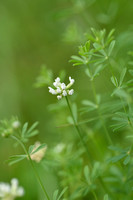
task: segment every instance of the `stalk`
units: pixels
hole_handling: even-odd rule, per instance
[[[73,120],[74,125],[77,132],[84,147],[89,158],[90,160],[90,154],[87,146],[86,143],[85,143],[82,135],[78,125],[73,114],[71,106],[67,96],[66,97],[65,96],[66,100],[69,110],[71,114],[71,116]]]
[[[27,156],[29,160],[35,175],[44,193],[47,199],[48,200],[50,200],[49,196],[46,190],[40,177],[34,165],[29,153],[26,148],[24,144],[20,139],[15,136],[12,135],[11,138],[15,140],[20,144]]]
[[[90,160],[90,156],[88,148],[85,142],[84,141],[83,137],[78,126],[74,117],[72,109],[69,101],[67,96],[65,97],[66,99],[66,101],[70,112],[74,123],[75,129],[76,129],[82,143],[84,147],[89,158]],[[103,188],[106,192],[110,193],[104,184],[104,182],[103,182],[101,177],[98,177],[100,183]],[[94,191],[93,190],[93,195],[95,195],[95,199],[97,199],[97,197]],[[89,165],[90,169],[92,169],[92,167],[91,163],[87,164]]]
[[[106,137],[108,141],[109,144],[112,145],[113,145],[113,143],[108,131],[106,127],[102,116],[100,112],[99,111],[98,109],[98,114],[100,119],[102,123],[103,128],[106,135]],[[96,105],[98,105],[97,99],[95,86],[93,80],[91,80],[91,83],[93,94],[95,101]]]

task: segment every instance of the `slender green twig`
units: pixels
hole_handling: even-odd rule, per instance
[[[44,193],[47,198],[47,200],[50,200],[50,198],[47,192],[46,191],[46,190],[38,173],[34,165],[29,153],[26,148],[24,144],[20,139],[15,136],[11,135],[11,138],[15,140],[20,144],[27,156],[29,160],[34,172],[39,183]]]
[[[78,125],[73,114],[73,111],[72,111],[70,103],[67,96],[66,97],[66,101],[70,112],[73,120],[73,122],[78,134],[83,145],[90,160],[90,154],[87,146],[82,135]]]
[[[95,192],[92,190],[92,193],[95,199],[96,200],[98,200]]]
[[[99,113],[99,108],[98,110],[98,114],[100,119],[102,123],[102,125],[104,129],[104,131],[106,135],[106,137],[110,145],[114,144],[113,143],[108,131],[106,127],[102,116],[100,112]],[[96,92],[95,86],[93,80],[91,80],[92,89],[95,101],[95,102],[98,107],[98,104]]]

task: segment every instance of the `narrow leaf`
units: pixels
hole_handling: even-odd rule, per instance
[[[22,132],[22,137],[24,137],[27,131],[28,126],[28,122],[27,122],[23,125]]]
[[[56,190],[53,195],[53,200],[57,200],[58,195],[59,191],[57,190]]]
[[[115,45],[115,40],[113,40],[110,44],[108,50],[108,56],[110,56]]]
[[[27,134],[29,134],[36,128],[39,123],[40,122],[35,122],[29,129],[27,132]]]
[[[120,78],[119,86],[121,86],[123,82],[127,69],[128,68],[125,68],[121,71]]]
[[[114,86],[118,87],[118,82],[116,77],[114,75],[113,77],[112,75],[111,80],[114,85]]]
[[[34,151],[31,153],[33,154],[37,152],[48,145],[44,144],[46,143],[42,144]]]
[[[5,162],[8,163],[10,165],[12,165],[26,158],[28,156],[26,155],[14,155],[16,156],[12,156]]]
[[[60,200],[61,198],[68,188],[69,187],[65,187],[60,194],[57,200]]]
[[[130,156],[129,154],[124,161],[123,164],[126,165],[129,163],[131,157]]]

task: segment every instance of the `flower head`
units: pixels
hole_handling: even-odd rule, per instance
[[[58,76],[55,80],[55,82],[53,84],[55,88],[56,89],[54,89],[50,87],[47,88],[49,88],[49,92],[54,95],[57,95],[57,99],[59,100],[62,99],[63,96],[71,95],[75,92],[74,91],[73,89],[69,90],[72,85],[73,85],[75,80],[70,77],[69,76],[69,81],[70,81],[68,85],[64,84],[66,83],[61,83],[60,79]]]
[[[6,183],[2,182],[0,182],[0,198],[3,200],[13,200],[17,197],[20,197],[24,195],[24,191],[23,187],[20,187],[17,179],[15,178],[14,177],[11,181],[11,184]]]

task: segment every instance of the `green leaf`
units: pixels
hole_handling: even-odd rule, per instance
[[[64,194],[68,188],[69,187],[65,187],[60,194],[57,200],[60,200],[61,198]]]
[[[38,134],[40,132],[37,130],[32,131],[29,135],[28,133],[26,136],[27,138],[32,137]]]
[[[131,158],[129,154],[124,161],[123,164],[126,165],[128,164]]]
[[[90,41],[87,41],[85,45],[86,47],[86,51],[89,52],[90,48]]]
[[[94,48],[97,50],[103,49],[102,48],[102,46],[101,45],[97,43],[93,43]]]
[[[94,77],[99,75],[99,71],[100,73],[105,67],[105,65],[101,65],[103,64],[97,66],[99,67],[96,68],[94,73],[93,76]]]
[[[67,120],[69,124],[74,124],[73,118],[70,116],[69,117],[68,115]]]
[[[87,100],[83,100],[82,103],[83,105],[93,107],[93,108],[97,108],[97,105],[91,101]]]
[[[88,166],[86,165],[84,168],[84,175],[86,179],[86,180],[89,184],[90,180],[90,171]]]
[[[27,122],[23,125],[22,132],[22,137],[24,137],[27,131],[28,126],[28,122]]]
[[[111,80],[114,85],[114,86],[118,87],[118,82],[116,77],[114,75],[113,77],[112,75]]]
[[[125,153],[123,153],[117,156],[111,157],[113,158],[108,159],[108,162],[116,163],[117,162],[123,158],[128,154]]]
[[[104,200],[108,200],[108,194],[105,194],[104,196]]]
[[[99,162],[95,162],[92,172],[91,177],[92,175],[92,180],[94,181],[100,174],[100,163]]]
[[[127,69],[128,68],[125,68],[121,71],[120,78],[119,86],[121,86],[123,82]]]
[[[85,72],[88,77],[91,78],[90,70],[88,69],[89,68],[85,69]]]
[[[74,55],[70,57],[73,59],[71,60],[70,61],[70,62],[74,60],[77,61],[81,61],[82,63],[83,59],[81,57]]]
[[[38,122],[35,122],[28,130],[28,123],[27,122],[23,125],[22,132],[22,138],[26,138],[24,139],[31,137],[32,137],[38,134],[38,130],[34,130],[38,124]]]
[[[29,148],[28,152],[29,152],[30,155],[33,150],[35,145],[30,145]]]
[[[33,154],[37,152],[48,145],[44,144],[46,143],[42,144],[38,147],[37,146],[36,150],[35,150],[31,153]]]
[[[28,129],[27,134],[31,135],[30,134],[33,130],[34,129],[36,128],[39,123],[40,122],[36,122]]]
[[[60,190],[56,190],[53,195],[53,200],[57,200],[58,195],[59,191]]]
[[[133,69],[132,71],[130,68],[129,72],[133,77]]]
[[[15,156],[10,156],[8,160],[5,162],[8,163],[10,165],[12,165],[18,162],[19,162],[27,157],[27,155],[13,155]]]
[[[115,40],[113,40],[110,44],[108,50],[108,56],[110,56],[115,45]]]

